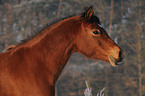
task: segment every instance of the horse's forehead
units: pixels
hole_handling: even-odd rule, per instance
[[[97,29],[101,26],[97,23],[95,22],[90,24],[92,29],[96,28],[94,29],[98,28]]]

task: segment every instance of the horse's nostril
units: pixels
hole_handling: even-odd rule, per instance
[[[121,50],[119,53],[120,62],[121,61],[123,60],[123,54]]]

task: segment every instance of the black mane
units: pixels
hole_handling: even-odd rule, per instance
[[[28,34],[26,38],[20,41],[22,42],[19,43],[24,43],[36,37],[36,35],[37,35],[43,31],[45,29],[51,25],[48,24],[46,24],[42,27],[36,28],[35,30],[34,30],[29,34]],[[37,28],[37,31],[36,30]]]
[[[70,15],[72,16],[68,16],[64,18],[55,19],[54,21],[48,24],[47,24],[43,27],[41,27],[37,28],[37,31],[32,31],[31,34],[27,35],[27,37],[23,40],[21,40],[21,43],[24,43],[36,37],[36,35],[37,35],[43,31],[43,30],[52,25],[55,24],[55,23],[65,19],[68,18],[75,16],[77,15]],[[94,15],[92,15],[92,16],[88,22],[91,23],[95,22],[100,25],[101,25],[101,23],[98,17]],[[83,13],[81,17],[81,18],[85,16],[85,13]]]
[[[37,28],[36,27],[37,31],[34,30],[28,35],[27,36],[25,39],[21,40],[20,44],[21,43],[24,43],[36,37],[36,35],[37,35],[43,31],[43,30],[52,25],[58,22],[67,18],[69,18],[74,16],[76,15],[70,15],[72,16],[68,16],[63,18],[55,18],[55,20],[51,22],[48,24],[49,23],[46,24],[42,27]]]

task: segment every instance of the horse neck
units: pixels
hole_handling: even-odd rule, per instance
[[[73,52],[75,52],[75,37],[77,33],[79,30],[78,23],[77,25],[77,20],[69,19],[64,21],[59,22],[56,24],[51,27],[53,28],[47,28],[42,32],[41,37],[36,38],[32,41],[29,42],[34,42],[36,43],[32,43],[32,44],[31,51],[32,49],[34,53],[35,51],[35,54],[33,53],[36,58],[41,58],[41,59],[47,67],[47,71],[51,71],[49,73],[54,76],[54,80],[55,82],[58,78],[65,65]],[[31,43],[27,43],[31,45]],[[40,64],[39,64],[40,66],[42,65]],[[37,39],[39,40],[35,40],[36,39]],[[37,41],[39,42],[35,42]]]

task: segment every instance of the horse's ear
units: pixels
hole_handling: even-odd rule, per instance
[[[88,20],[90,20],[90,19],[94,13],[93,11],[93,7],[92,9],[93,6],[91,6],[87,8],[84,15],[86,16],[84,17]]]

